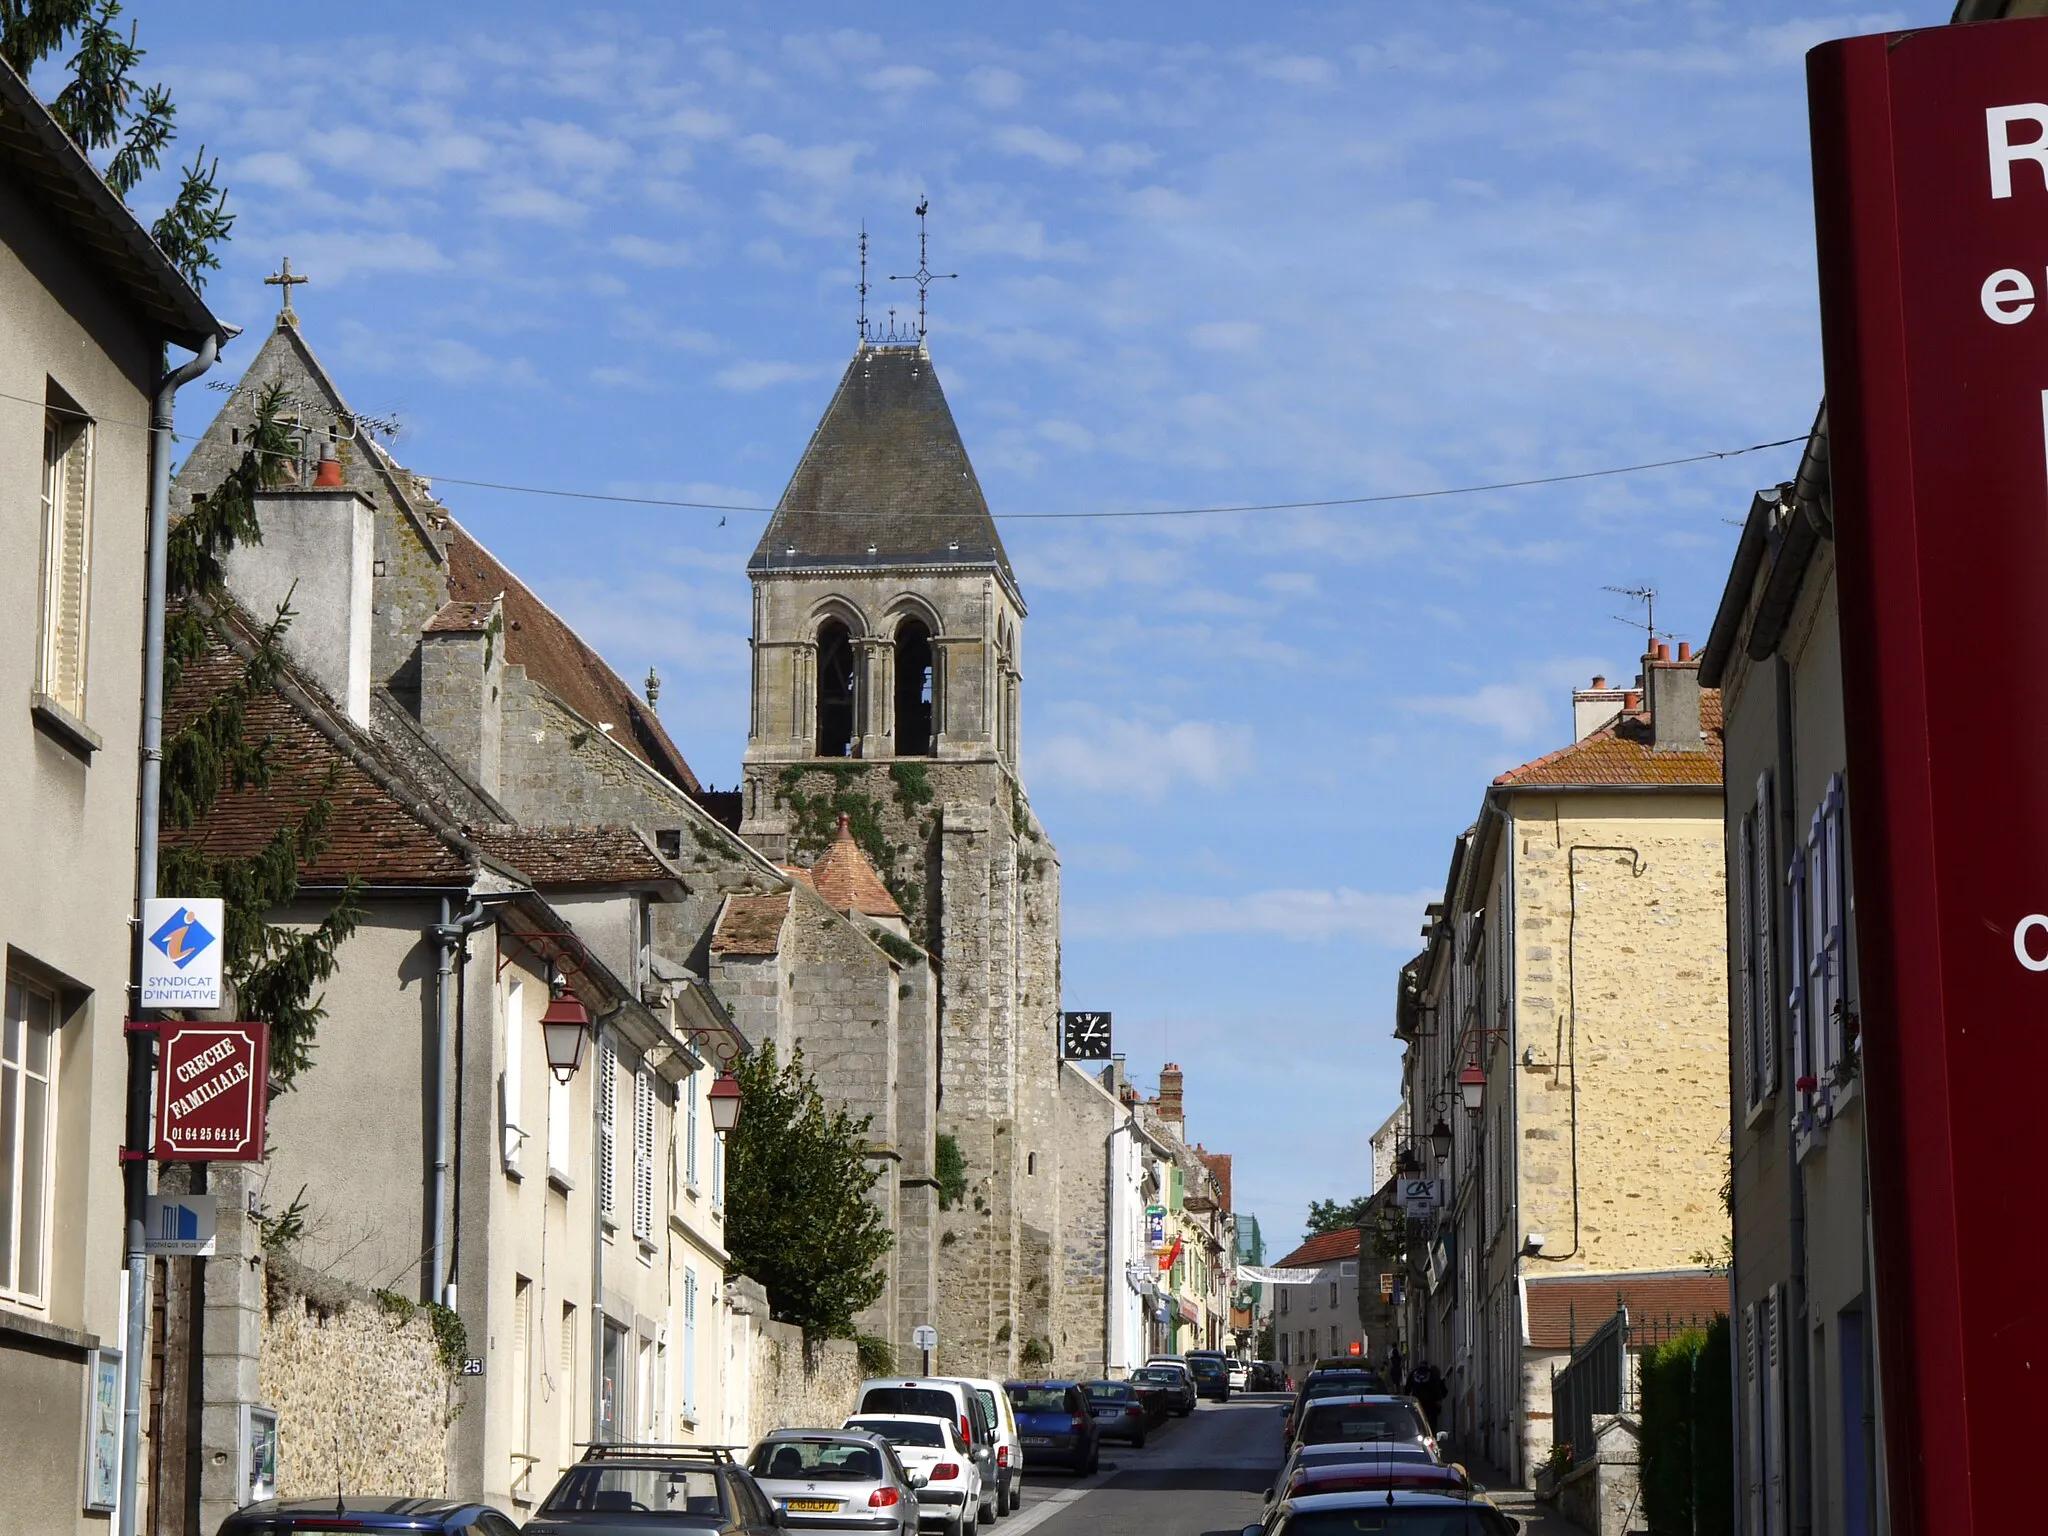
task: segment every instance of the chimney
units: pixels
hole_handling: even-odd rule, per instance
[[[500,794],[502,750],[502,690],[505,659],[505,626],[501,593],[489,603],[451,602],[444,605],[422,631],[420,651],[420,724],[430,740],[472,783],[494,798]]]
[[[1162,1068],[1159,1082],[1158,1115],[1179,1137],[1184,1129],[1184,1082],[1182,1070],[1177,1064],[1167,1063]]]
[[[313,488],[317,490],[328,490],[339,489],[343,487],[342,471],[333,442],[321,443],[320,457],[317,465]]]
[[[1688,644],[1682,644],[1678,661],[1671,660],[1669,645],[1660,643],[1645,661],[1653,751],[1699,751],[1701,744],[1699,664]]]
[[[235,601],[260,625],[269,622],[288,597],[295,616],[281,643],[294,665],[325,692],[357,726],[368,727],[370,707],[374,514],[372,504],[362,493],[339,486],[257,493],[255,503],[263,535],[261,543],[237,544],[224,561],[226,584]]]
[[[1595,675],[1589,688],[1572,690],[1575,741],[1581,741],[1614,721],[1622,711],[1626,696],[1624,690],[1608,688],[1606,676]]]

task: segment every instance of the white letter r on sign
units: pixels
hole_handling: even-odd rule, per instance
[[[2012,196],[2011,167],[2016,160],[2029,159],[2043,167],[2044,187],[2048,187],[2048,104],[2033,103],[1987,108],[1986,113],[1991,191],[1994,200],[2008,199]],[[2031,141],[2015,144],[2010,139],[2010,127],[2019,121],[2035,124],[2037,132]]]

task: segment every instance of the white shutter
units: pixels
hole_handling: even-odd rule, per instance
[[[38,688],[78,716],[84,713],[85,661],[89,593],[91,424],[70,410],[52,411],[46,416],[43,503],[43,581]]]
[[[684,1414],[694,1420],[696,1416],[697,1314],[698,1281],[694,1268],[686,1267],[684,1273],[683,1300],[683,1361],[682,1384]]]
[[[685,1159],[685,1184],[693,1191],[699,1186],[699,1149],[700,1133],[699,1100],[700,1073],[693,1070],[683,1082],[681,1089],[687,1100]]]
[[[1750,1303],[1742,1309],[1742,1324],[1744,1359],[1744,1416],[1743,1485],[1747,1507],[1746,1530],[1760,1536],[1764,1528],[1763,1499],[1763,1397],[1759,1358],[1759,1324],[1757,1303]]]
[[[1786,1426],[1785,1419],[1783,1286],[1772,1286],[1766,1297],[1764,1351],[1766,1510],[1765,1536],[1785,1536],[1787,1520],[1786,1487]]]
[[[653,1075],[643,1068],[635,1073],[633,1227],[636,1238],[651,1242],[654,1234],[655,1178],[655,1093]]]
[[[1810,1062],[1805,958],[1807,947],[1807,872],[1804,851],[1796,848],[1792,852],[1787,879],[1787,908],[1791,923],[1788,948],[1789,983],[1787,997],[1787,1025],[1792,1038],[1792,1071],[1795,1082],[1811,1073]]]
[[[1754,951],[1754,912],[1757,894],[1755,833],[1756,817],[1754,810],[1742,817],[1738,827],[1735,918],[1738,940],[1738,958],[1736,1023],[1740,1034],[1739,1052],[1745,1108],[1753,1108],[1760,1100],[1761,1066],[1757,1044],[1757,978]]]
[[[1758,777],[1755,815],[1754,948],[1759,1099],[1767,1098],[1778,1089],[1780,1050],[1776,1025],[1780,1013],[1775,980],[1775,900],[1776,896],[1775,815],[1772,776],[1767,771]]]
[[[1845,847],[1844,802],[1841,774],[1831,778],[1824,807],[1824,847],[1822,855],[1826,868],[1826,926],[1824,931],[1826,986],[1826,1066],[1831,1072],[1843,1055],[1843,1014],[1846,1001],[1846,917],[1848,906]]]
[[[614,1180],[615,1160],[615,1092],[616,1054],[610,1043],[601,1046],[598,1054],[597,1111],[599,1141],[597,1179],[600,1210],[608,1217],[616,1211]]]

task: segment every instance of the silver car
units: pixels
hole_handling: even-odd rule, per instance
[[[920,1511],[915,1485],[889,1441],[879,1434],[855,1429],[786,1429],[773,1432],[753,1447],[746,1464],[756,1483],[782,1514],[783,1523],[793,1529],[874,1532],[895,1536],[918,1536]]]

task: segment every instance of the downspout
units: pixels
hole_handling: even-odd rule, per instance
[[[1786,1127],[1789,1247],[1791,1264],[1787,1300],[1790,1317],[1788,1374],[1789,1422],[1788,1473],[1791,1529],[1798,1534],[1812,1530],[1810,1451],[1811,1447],[1809,1346],[1806,1319],[1807,1244],[1804,1169],[1798,1154],[1798,1088],[1780,1063],[1780,1086],[1788,1085]],[[1793,720],[1790,667],[1782,653],[1773,652],[1778,790],[1776,801],[1780,819],[1778,849],[1787,860],[1796,844]],[[1772,924],[1773,942],[1791,924]],[[1778,1051],[1786,1052],[1790,1038],[1778,1041]],[[1784,976],[1787,972],[1774,964],[1773,975]],[[1778,1033],[1789,1038],[1790,1029]]]
[[[445,895],[440,901],[441,921],[426,928],[427,937],[436,946],[436,1076],[431,1118],[434,1158],[430,1198],[430,1269],[427,1298],[453,1309],[457,1302],[457,1286],[448,1269],[448,1239],[453,1132],[449,1101],[455,1075],[455,958],[458,951],[466,952],[467,936],[489,920],[485,903],[477,897],[466,911],[452,917],[452,903]]]
[[[157,897],[169,495],[176,391],[214,366],[222,337],[206,336],[193,358],[163,376],[154,395],[151,412],[143,678],[143,710],[139,780],[136,932],[133,938],[133,998],[140,999],[141,902]],[[128,1034],[128,1072],[123,1171],[126,1236],[126,1300],[119,1536],[136,1536],[141,1466],[142,1365],[148,1337],[145,1207],[148,1189],[146,1157],[151,1128],[155,1047],[149,1033]]]

